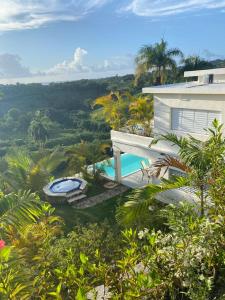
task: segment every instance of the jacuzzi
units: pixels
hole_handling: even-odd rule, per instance
[[[87,185],[87,183],[84,179],[75,177],[67,177],[63,178],[59,178],[50,183],[43,188],[43,190],[47,198],[50,202],[57,203],[74,202],[71,200],[78,199],[82,199]]]

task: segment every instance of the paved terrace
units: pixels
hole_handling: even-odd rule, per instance
[[[200,201],[199,200],[198,198],[190,188],[179,188],[181,189],[172,190],[165,192],[160,193],[156,198],[158,200],[165,203],[178,203],[183,200],[187,201],[187,198],[190,203],[196,204]],[[144,176],[143,180],[142,178],[142,173],[141,171],[137,171],[137,172],[122,178],[122,185],[126,186],[133,189],[142,188],[152,182],[148,180],[147,176]]]
[[[126,186],[132,188],[132,189],[141,188],[145,186],[149,183],[147,176],[144,176],[143,180],[142,177],[142,172],[140,171],[138,171],[134,173],[129,175],[122,178],[122,182],[121,183]]]

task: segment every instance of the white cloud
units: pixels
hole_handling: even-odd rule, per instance
[[[73,73],[82,73],[87,72],[89,71],[89,67],[84,64],[84,58],[88,53],[86,50],[79,47],[75,49],[73,59],[69,61],[64,61],[61,63],[56,64],[55,66],[44,72],[47,74],[54,75],[58,74]]]
[[[5,84],[15,83],[19,82],[23,83],[40,82],[69,81],[71,81],[86,78],[96,78],[112,76],[117,75],[115,74],[123,75],[134,72],[134,56],[130,54],[125,55],[121,56],[116,56],[106,59],[101,62],[91,65],[85,60],[88,55],[88,51],[85,49],[79,47],[75,49],[73,56],[70,60],[66,60],[62,62],[57,64],[51,68],[47,70],[35,72],[30,71],[30,70],[22,65],[20,57],[16,55],[8,54],[4,54],[0,55],[0,83]]]
[[[47,23],[59,21],[75,21],[83,17],[95,9],[100,7],[110,0],[1,0],[0,7],[0,31],[17,30],[37,28]]]
[[[31,76],[32,75],[29,69],[29,68],[24,67],[21,63],[21,59],[18,55],[8,54],[10,53],[0,54],[0,78],[13,78],[17,77],[18,78],[22,77]]]
[[[73,59],[68,61],[64,61],[55,65],[55,66],[44,72],[45,74],[52,75],[74,74],[77,73],[94,73],[112,71],[117,71],[134,68],[134,56],[130,54],[122,56],[116,56],[109,59],[106,59],[99,63],[94,65],[89,65],[85,62],[85,58],[88,54],[87,50],[83,49],[79,47],[75,49]]]
[[[106,71],[118,71],[126,69],[133,69],[134,67],[134,55],[130,54],[126,54],[128,55],[120,56],[115,56],[109,59],[105,59],[102,63],[92,66],[92,70],[97,72]]]
[[[195,12],[201,10],[220,9],[225,8],[225,0],[185,0],[187,1],[181,0],[132,0],[130,4],[122,8],[122,12],[123,11],[131,12],[139,16],[154,17],[166,16],[188,12]]]

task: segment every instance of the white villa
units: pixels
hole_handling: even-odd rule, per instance
[[[153,135],[165,134],[169,132],[184,136],[190,134],[195,137],[202,140],[206,139],[207,135],[204,129],[210,127],[215,118],[225,124],[225,68],[214,69],[195,71],[189,71],[184,73],[184,77],[194,77],[198,80],[189,82],[143,88],[143,94],[154,94],[154,124]],[[123,152],[137,155],[141,157],[149,158],[152,163],[167,154],[177,156],[177,148],[165,142],[160,142],[150,147],[153,138],[112,130],[111,133],[111,139],[113,144],[115,167],[115,180],[131,187],[140,187],[143,181],[137,173],[123,178],[121,175],[121,153]],[[169,192],[173,198],[177,196],[179,199],[183,196],[188,197],[182,193],[188,193],[183,189]],[[165,175],[168,179],[171,170]]]

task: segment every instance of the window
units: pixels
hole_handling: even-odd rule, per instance
[[[214,119],[219,119],[217,120],[221,121],[221,112],[215,111],[198,110],[184,109],[176,108],[172,108],[171,115],[171,125],[172,130],[173,130],[196,133],[203,133],[205,129],[210,128]]]

